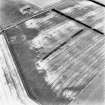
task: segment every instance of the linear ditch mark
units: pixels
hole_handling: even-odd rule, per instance
[[[56,51],[66,44],[67,44],[70,39],[73,38],[78,35],[82,32],[83,32],[83,29],[80,30],[69,38],[69,39],[64,42],[57,47],[52,51],[45,56],[42,60],[45,60],[47,58]]]
[[[76,33],[70,37],[73,38],[79,35],[80,35],[81,32],[83,32],[83,29],[82,29]]]
[[[63,13],[58,10],[54,9],[51,10],[65,17],[78,23],[94,31],[100,34],[104,35],[104,33],[96,29],[95,29],[88,25],[84,23],[83,23],[80,21],[74,18]]]
[[[104,4],[94,0],[88,0],[86,1],[90,1],[103,7],[105,7],[105,5]]]

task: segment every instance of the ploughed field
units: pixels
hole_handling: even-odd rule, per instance
[[[104,70],[104,63],[105,57],[104,52],[105,44],[104,46],[105,38],[104,34],[101,34],[73,20],[71,20],[53,11],[49,11],[51,12],[43,13],[35,17],[6,31],[6,35],[7,35],[16,55],[16,58],[21,67],[20,73],[22,73],[24,81],[30,94],[38,101],[41,103],[45,103],[45,105],[51,103],[66,103],[76,98],[76,97],[98,74]],[[104,8],[94,3],[87,1],[78,1],[74,5],[63,8],[59,8],[59,12],[60,11],[92,27],[101,32],[104,32],[103,28],[104,26],[103,22],[104,20]]]

